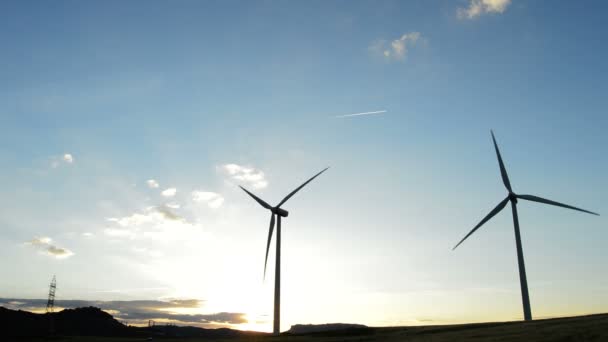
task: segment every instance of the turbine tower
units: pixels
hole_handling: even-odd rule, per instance
[[[263,207],[271,212],[268,238],[266,252],[264,267],[264,278],[266,273],[267,260],[275,223],[275,215],[277,223],[276,244],[275,277],[274,300],[273,335],[279,335],[280,331],[280,277],[281,243],[281,217],[288,217],[288,212],[280,207],[296,193],[318,176],[329,168],[329,166],[315,175],[290,193],[277,205],[273,207],[241,186],[239,187],[243,190]]]
[[[502,181],[508,192],[507,197],[503,200],[485,217],[452,249],[455,249],[472,234],[485,223],[502,210],[510,200],[511,204],[514,226],[517,252],[520,280],[524,318],[527,321],[532,320],[531,310],[523,255],[517,210],[517,203],[519,199],[537,202],[575,210],[599,216],[599,214],[589,211],[532,195],[523,195],[514,193],[513,191],[498,147],[492,130],[491,134],[501,173]]]

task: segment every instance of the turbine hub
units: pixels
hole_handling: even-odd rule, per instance
[[[515,203],[517,203],[517,196],[514,192],[510,192],[508,196],[510,200],[511,201]]]
[[[277,207],[273,208],[272,212],[277,215],[283,217],[287,217],[289,213],[289,212],[281,208]]]

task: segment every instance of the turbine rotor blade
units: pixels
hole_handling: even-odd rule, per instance
[[[454,250],[472,234],[479,228],[494,216],[498,213],[505,207],[509,200],[509,196],[503,200],[485,217],[459,242],[453,249]]]
[[[599,216],[597,213],[586,210],[572,206],[561,203],[546,199],[537,196],[529,195],[516,195],[516,197],[521,199],[552,205],[570,209],[579,211]]]
[[[296,193],[305,186],[318,176],[330,168],[328,167],[327,167],[315,175],[304,183],[294,190],[283,199],[277,206],[277,208],[281,206],[283,204],[289,199]]]
[[[267,244],[266,254],[265,258],[264,271],[264,280],[265,278],[266,271],[267,265],[267,260],[269,252],[269,249],[273,232],[274,228],[275,221],[275,217],[274,213],[271,213],[271,218],[270,222],[268,239]]]
[[[491,131],[492,138],[496,153],[500,168],[502,180],[503,180],[503,183],[510,193],[511,192],[512,192],[511,184],[510,183],[507,172],[502,159],[493,131]]]
[[[267,203],[258,197],[253,194],[243,187],[242,186],[238,186],[255,200],[263,207],[267,209],[272,210],[272,206],[271,206]]]

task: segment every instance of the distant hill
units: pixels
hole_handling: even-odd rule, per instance
[[[184,337],[225,338],[268,335],[264,333],[242,331],[225,328],[215,329],[207,329],[195,327],[187,327],[158,325],[150,328],[146,327],[135,327],[127,326],[119,322],[110,315],[98,308],[90,307],[67,309],[51,314],[37,314],[20,310],[11,310],[0,306],[0,336],[9,337],[23,337],[48,336],[51,325],[51,318],[55,334],[62,336],[93,336],[116,337],[138,337],[161,336]]]
[[[293,334],[307,334],[327,332],[338,332],[343,333],[347,331],[358,332],[363,332],[363,330],[370,329],[367,326],[358,324],[332,323],[328,324],[301,324],[293,325],[286,333]]]
[[[217,339],[245,337],[250,336],[265,336],[270,334],[258,332],[244,331],[226,328],[208,329],[196,327],[186,326],[162,325],[158,325],[151,328],[133,328],[142,331],[146,331],[149,335],[169,337],[185,337],[190,338],[192,337]]]
[[[559,341],[580,342],[601,342],[608,341],[608,314],[595,314],[593,315],[533,320],[529,321],[495,322],[466,324],[389,327],[375,327],[304,333],[301,339],[294,336],[294,341],[313,341],[324,342],[331,341],[354,342],[366,341],[373,342],[396,341],[419,342],[452,342],[456,341],[479,342],[488,342],[492,341],[511,342],[529,341],[534,342],[555,342]],[[268,342],[274,341],[269,339]]]

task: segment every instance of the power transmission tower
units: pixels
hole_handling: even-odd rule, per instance
[[[56,286],[56,276],[54,275],[50,284],[49,291],[48,299],[46,309],[46,313],[53,313],[54,309],[54,305]]]
[[[54,322],[54,313],[53,315],[54,307],[55,296],[56,286],[56,276],[54,275],[50,284],[49,288],[49,292],[47,304],[46,309],[46,313],[49,320],[49,335],[53,336],[55,331]]]

